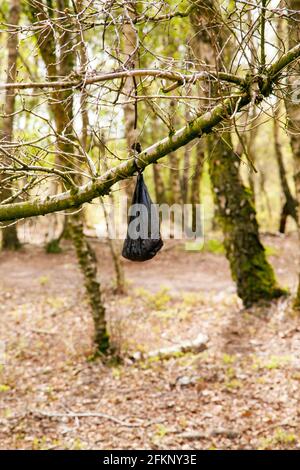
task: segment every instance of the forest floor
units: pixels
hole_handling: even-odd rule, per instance
[[[224,255],[215,249],[198,252],[184,251],[183,246],[170,242],[154,260],[141,264],[124,262],[128,287],[127,295],[119,296],[113,295],[113,271],[109,250],[103,243],[95,242],[112,337],[124,360],[123,364],[104,365],[98,360],[92,361],[92,321],[72,249],[68,246],[61,254],[46,255],[42,248],[26,245],[19,253],[0,253],[1,320],[0,325],[0,339],[5,340],[6,350],[5,363],[0,368],[0,449],[300,449],[300,317],[292,311],[290,298],[281,299],[271,305],[244,310],[236,294]],[[297,280],[297,241],[294,235],[282,237],[268,235],[263,238],[280,283],[294,292]],[[156,359],[133,363],[130,359],[132,352],[152,350],[198,337],[199,332],[208,335],[208,349],[198,354],[187,353],[167,360]]]

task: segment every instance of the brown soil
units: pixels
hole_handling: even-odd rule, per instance
[[[129,294],[120,297],[113,294],[113,269],[108,249],[103,243],[95,242],[99,260],[99,266],[112,336],[117,348],[124,358],[124,365],[103,365],[99,360],[90,362],[88,358],[92,353],[92,321],[72,249],[68,248],[60,255],[46,255],[40,247],[27,246],[19,253],[0,253],[1,320],[0,337],[6,344],[6,362],[0,371],[0,449],[175,449],[300,448],[299,397],[300,365],[300,318],[291,310],[289,298],[281,299],[270,306],[261,306],[251,310],[244,310],[238,298],[224,256],[205,252],[185,252],[181,246],[171,242],[154,260],[141,264],[124,262]],[[279,237],[266,236],[263,242],[272,248],[271,260],[281,284],[294,290],[297,282],[297,242],[295,236]],[[129,358],[135,350],[147,351],[196,337],[200,332],[209,336],[208,350],[197,355],[187,354],[172,359],[132,363]]]

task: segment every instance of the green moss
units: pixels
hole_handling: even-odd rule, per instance
[[[215,254],[221,255],[225,253],[224,245],[223,244],[220,240],[214,239],[210,239],[206,241],[205,240],[204,249],[204,250],[212,253]]]
[[[265,250],[260,241],[258,224],[256,218],[256,214],[251,191],[243,185],[239,175],[239,162],[235,154],[232,150],[232,143],[230,134],[223,134],[222,139],[216,140],[216,136],[210,136],[209,140],[211,148],[210,173],[213,187],[219,222],[223,230],[225,254],[230,264],[232,276],[237,285],[237,291],[245,306],[247,307],[261,300],[270,300],[287,294],[286,290],[282,289],[277,285],[273,269],[268,262]]]
[[[235,259],[236,254],[235,252],[231,253],[230,258],[231,264],[235,265],[234,269],[238,270],[237,286],[238,294],[243,300],[245,306],[248,307],[261,300],[266,300],[268,301],[289,293],[286,290],[281,288],[277,285],[273,269],[267,261],[264,250],[263,249],[255,251],[257,253],[251,253],[247,256],[241,256],[239,260]]]
[[[280,253],[278,249],[277,248],[272,246],[267,245],[266,244],[265,249],[266,256],[279,256]]]
[[[109,350],[110,346],[109,335],[107,332],[108,331],[102,331],[98,338],[96,338],[97,350],[101,355],[103,354],[107,354],[107,353]]]
[[[60,242],[60,240],[56,239],[49,241],[46,245],[45,249],[46,253],[53,254],[57,254],[62,252],[62,250],[59,244]]]

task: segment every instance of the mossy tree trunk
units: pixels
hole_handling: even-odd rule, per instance
[[[7,89],[5,94],[4,113],[2,133],[0,140],[6,142],[10,142],[13,137],[13,125],[15,105],[15,90],[11,90]],[[17,75],[18,42],[18,35],[17,30],[8,32],[7,49],[8,56],[6,69],[7,71],[7,83],[15,82]],[[17,233],[17,229],[15,224],[9,225],[6,227],[2,228],[2,248],[8,250],[15,250],[19,248],[20,244]],[[17,26],[19,22],[20,14],[20,0],[11,0],[8,21],[9,24]],[[1,200],[5,200],[12,196],[12,192],[10,187],[2,186],[1,182],[2,178],[0,180],[0,194]]]
[[[237,291],[245,306],[249,306],[261,300],[268,300],[278,297],[285,292],[277,286],[273,270],[267,260],[264,248],[259,237],[259,230],[251,191],[243,186],[239,173],[239,161],[233,149],[230,133],[219,130],[220,136],[216,133],[208,136],[209,164],[209,169],[217,212],[218,220],[223,231],[226,256],[230,264],[231,274],[237,286]],[[222,16],[218,2],[214,0],[204,0],[197,3],[198,7],[193,13],[192,22],[197,38],[198,46],[195,52],[200,60],[204,59],[207,64],[218,68],[222,70],[224,62],[228,61],[230,44],[227,42],[226,31],[222,23]],[[213,95],[218,91],[212,88]]]
[[[109,338],[105,318],[105,309],[101,298],[100,285],[97,279],[97,260],[95,251],[88,242],[84,234],[84,220],[82,210],[76,213],[68,216],[68,226],[74,245],[79,265],[84,278],[84,282],[94,321],[95,335],[95,342],[98,352],[105,353],[109,347]],[[53,103],[48,103],[52,107],[57,133],[57,146],[60,153],[60,157],[61,163],[71,166],[71,159],[66,160],[66,155],[74,155],[74,147],[71,142],[74,138],[73,125],[73,94],[71,89],[65,91],[57,92]],[[57,47],[54,35],[50,33],[48,37],[48,50],[43,45],[43,38],[38,38],[41,54],[47,67],[47,72],[52,75],[57,72],[55,64],[59,64],[59,75],[64,76],[68,76],[74,70],[74,54],[72,50],[73,38],[72,34],[64,23],[59,39],[59,48],[61,53],[59,59],[56,56]],[[39,2],[33,1],[30,7],[31,18],[38,14],[43,17],[46,16],[46,7]],[[57,0],[58,6],[61,12],[71,8],[69,0]],[[67,137],[68,141],[59,137],[62,135]]]
[[[106,325],[105,316],[105,310],[101,296],[100,285],[97,279],[97,259],[94,250],[84,234],[83,218],[81,212],[69,218],[72,237],[78,260],[84,279],[84,283],[93,315],[94,327],[94,340],[97,347],[97,352],[105,354],[109,348],[109,338]]]
[[[267,260],[264,248],[259,237],[259,229],[254,208],[251,191],[244,187],[240,179],[238,159],[232,150],[231,134],[223,132],[221,140],[209,135],[210,159],[209,169],[217,211],[217,216],[224,235],[224,245],[227,259],[229,260],[232,276],[237,286],[237,291],[245,306],[249,306],[256,302],[264,299],[269,300],[280,296],[285,292],[277,286],[273,270]]]
[[[47,77],[51,82],[61,75],[61,68],[66,68],[65,60],[62,56],[62,62],[58,56],[58,49],[57,38],[52,27],[48,21],[48,17],[53,18],[55,11],[43,0],[33,0],[24,6],[24,10],[30,20],[33,24],[37,19],[44,22],[45,26],[43,33],[36,32],[36,38],[39,51],[46,68]],[[64,96],[67,96],[66,92],[62,93],[58,90],[48,95],[48,104],[50,115],[54,120],[56,129],[58,135],[63,132],[64,126]],[[64,215],[64,221],[62,225],[61,233],[55,238],[49,241],[46,246],[46,252],[61,252],[60,244],[61,240],[71,240],[71,231],[68,220],[68,216]],[[59,164],[63,165],[65,163],[59,154],[56,159]],[[61,42],[66,35],[61,34]],[[56,184],[60,187],[60,181]]]
[[[102,300],[100,288],[100,284],[97,279],[97,261],[96,254],[92,246],[88,242],[84,232],[84,216],[82,210],[76,214],[69,216],[69,223],[72,238],[76,252],[79,265],[84,278],[84,282],[94,321],[95,335],[95,343],[97,347],[97,352],[102,353],[106,353],[109,348],[109,337],[106,324],[105,315],[105,309]],[[74,70],[74,54],[72,50],[73,39],[71,34],[66,27],[61,34],[60,39],[61,61],[60,70],[61,76],[68,76]],[[70,142],[74,139],[73,124],[73,97],[72,90],[63,93],[64,112],[59,117],[57,124],[59,135],[63,133],[68,137]],[[72,144],[58,138],[58,147],[62,151],[62,155],[75,153]],[[58,0],[59,6],[62,12],[70,8],[70,4],[69,0]]]
[[[299,82],[300,66],[299,61],[294,64],[294,73],[290,74],[289,79],[289,92],[285,101],[287,114],[288,125],[288,129],[290,133],[290,141],[292,149],[294,161],[295,176],[296,198],[299,206],[300,202],[300,107],[299,103],[300,97]],[[293,14],[290,13],[290,19],[288,27],[288,35],[289,47],[292,47],[300,43],[300,0],[288,0],[286,3],[288,9],[293,10]],[[299,279],[297,292],[295,300],[295,307],[300,309],[300,266],[299,269]],[[297,219],[298,217],[298,227],[300,227],[300,211],[298,210]]]

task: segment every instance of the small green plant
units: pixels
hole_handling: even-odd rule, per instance
[[[73,450],[82,450],[83,448],[83,444],[79,438],[76,438],[73,443],[72,447],[70,448]]]
[[[58,254],[62,252],[62,248],[60,246],[60,241],[59,239],[55,239],[50,241],[49,241],[46,245],[45,249],[47,254]]]
[[[165,287],[162,287],[159,291],[153,294],[144,289],[138,289],[134,292],[139,296],[142,297],[144,301],[145,301],[149,308],[156,310],[160,310],[164,309],[171,299],[171,297],[169,293],[169,289]]]
[[[11,389],[10,386],[4,384],[0,384],[0,393],[6,392],[10,390]]]
[[[259,369],[258,368],[271,370],[275,369],[279,369],[283,367],[291,362],[291,358],[288,356],[277,356],[273,355],[271,356],[265,360],[259,359],[257,359],[256,364],[256,369]]]
[[[236,377],[236,372],[234,368],[232,367],[228,367],[225,372],[228,379],[230,379],[230,380]]]
[[[224,365],[229,365],[234,364],[235,360],[236,362],[236,357],[234,355],[230,355],[226,353],[224,353],[222,357],[222,361]]]
[[[203,294],[201,293],[187,292],[182,293],[183,305],[192,307],[196,306],[205,305],[205,299]]]
[[[287,432],[280,428],[274,432],[273,436],[266,438],[262,439],[259,445],[259,450],[262,450],[271,449],[278,445],[283,446],[292,446],[297,443],[297,437],[295,434]]]
[[[159,438],[161,439],[167,435],[168,431],[168,429],[162,424],[158,424],[154,435],[155,438]]]
[[[41,438],[35,437],[33,438],[32,445],[32,449],[35,450],[47,450],[47,440],[46,436],[42,436]]]
[[[219,255],[223,255],[225,252],[223,243],[220,240],[216,239],[210,239],[206,241],[204,245],[204,250],[211,253]]]
[[[230,390],[242,388],[243,385],[242,382],[237,379],[233,379],[228,381],[225,383],[226,388]]]
[[[39,278],[39,282],[41,286],[44,286],[48,284],[49,282],[49,277],[47,276],[42,276]]]
[[[265,245],[265,251],[267,256],[279,256],[280,252],[279,251],[276,247],[267,245],[266,247]]]
[[[119,380],[121,378],[122,372],[120,368],[121,367],[112,367],[112,376],[117,380]]]
[[[46,303],[51,307],[54,309],[58,309],[63,307],[64,305],[64,300],[58,297],[49,297],[46,299]]]

